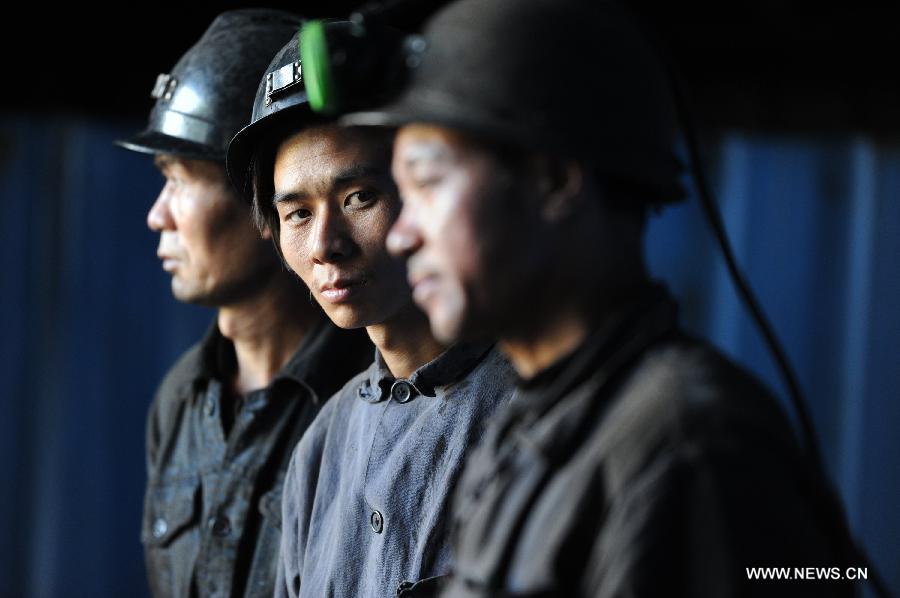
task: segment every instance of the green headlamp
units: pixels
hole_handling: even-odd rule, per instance
[[[415,63],[414,53],[422,44],[410,43],[410,39],[421,40],[417,37],[408,38],[398,31],[371,17],[365,20],[355,15],[353,20],[313,20],[305,23],[300,30],[300,54],[304,82],[310,108],[317,113],[333,116],[375,105],[388,99],[402,88],[409,64]]]

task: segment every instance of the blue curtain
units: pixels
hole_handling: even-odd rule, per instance
[[[155,255],[156,235],[147,230],[143,219],[162,183],[149,158],[112,147],[112,140],[136,131],[143,124],[94,122],[70,117],[10,115],[0,119],[0,374],[0,597],[145,596],[139,528],[144,475],[143,447],[144,415],[157,382],[176,357],[201,335],[213,314],[174,301]],[[829,472],[844,498],[853,528],[895,591],[900,591],[900,445],[895,429],[900,425],[900,207],[900,147],[853,137],[786,137],[731,132],[711,145],[709,169],[737,256],[775,326],[794,365],[814,417]],[[679,296],[687,328],[708,338],[785,395],[775,367],[731,285],[696,200],[692,199],[653,218],[649,227],[647,248],[652,270]]]
[[[139,536],[144,474],[144,416],[156,384],[177,355],[197,339],[211,318],[210,312],[176,303],[169,294],[169,283],[155,256],[156,238],[145,226],[145,215],[162,183],[149,158],[114,147],[111,140],[139,130],[139,123],[116,126],[62,118],[7,117],[0,124],[0,184],[2,287],[0,294],[0,369],[3,380],[0,415],[0,596],[64,597],[142,596],[147,594]]]
[[[844,499],[852,528],[895,593],[900,590],[900,434],[900,360],[900,183],[900,148],[858,137],[828,138],[728,133],[715,144],[710,172],[735,254],[779,336],[798,377],[818,433],[828,473]],[[734,289],[696,198],[669,210],[651,222],[648,232],[648,256],[655,274],[668,282],[680,300],[687,328],[708,338],[735,359],[756,373],[784,398],[787,394],[773,360]]]

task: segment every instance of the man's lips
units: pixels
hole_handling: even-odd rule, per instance
[[[422,307],[436,291],[438,286],[438,276],[433,273],[418,273],[410,272],[408,279],[412,292],[414,301]]]
[[[175,257],[163,254],[158,255],[158,256],[162,263],[162,268],[167,272],[173,272],[178,266],[181,260]]]
[[[365,283],[365,279],[361,277],[357,278],[339,278],[319,286],[319,293],[325,300],[331,303],[339,303],[349,300]]]

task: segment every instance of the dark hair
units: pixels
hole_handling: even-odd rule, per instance
[[[274,194],[273,174],[276,150],[282,141],[295,131],[287,132],[281,131],[277,133],[271,132],[263,137],[251,159],[248,167],[250,176],[246,179],[251,187],[247,195],[252,197],[252,207],[251,211],[253,220],[258,229],[263,233],[267,228],[271,233],[277,249],[279,248],[279,237],[278,214],[271,200]]]

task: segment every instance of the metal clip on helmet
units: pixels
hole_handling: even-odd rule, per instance
[[[286,12],[264,9],[226,11],[217,16],[201,38],[181,58],[169,73],[159,75],[151,93],[156,100],[146,129],[132,138],[115,142],[124,148],[146,153],[168,153],[184,158],[224,161],[229,140],[245,125],[260,75],[271,58],[291,35],[298,31],[302,23],[302,18]]]

